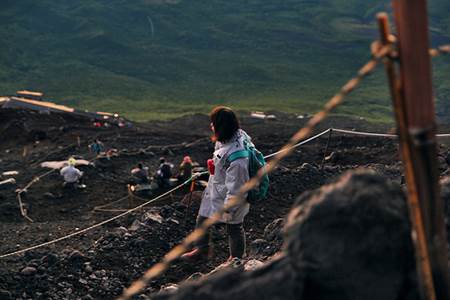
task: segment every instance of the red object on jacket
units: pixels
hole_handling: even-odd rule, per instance
[[[215,167],[213,159],[208,159],[207,164],[208,170],[210,174],[210,175],[214,175],[215,171]]]

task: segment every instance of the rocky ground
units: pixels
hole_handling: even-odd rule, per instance
[[[207,117],[202,115],[187,116],[173,121],[136,124],[130,128],[94,128],[90,120],[72,116],[54,114],[45,115],[19,110],[0,110],[0,172],[16,170],[20,173],[15,177],[17,184],[0,186],[0,255],[54,239],[112,217],[120,212],[98,212],[93,208],[107,204],[127,195],[126,183],[130,169],[138,162],[142,161],[155,171],[159,157],[163,156],[175,163],[179,163],[184,155],[190,155],[202,165],[210,157],[213,147],[208,138],[209,122]],[[189,208],[180,202],[186,191],[179,191],[151,206],[82,235],[20,255],[0,259],[0,299],[114,299],[126,287],[186,236],[193,228],[201,192],[194,193],[194,204]],[[321,168],[326,142],[326,136],[298,149],[272,174],[270,194],[266,202],[253,206],[245,224],[247,233],[248,259],[267,260],[280,250],[282,243],[281,229],[286,215],[299,194],[330,182],[345,171],[363,167],[372,169],[390,181],[401,183],[401,167],[395,140],[337,135],[331,138],[328,154],[333,153]],[[95,162],[95,166],[82,167],[85,174],[87,189],[75,193],[64,191],[58,173],[45,177],[30,188],[24,198],[29,217],[35,220],[32,224],[20,216],[15,191],[46,170],[39,167],[40,162],[48,160],[63,160],[74,154],[90,160],[87,144],[97,136],[108,148],[115,148],[120,152],[110,160],[103,159]],[[278,112],[276,120],[258,120],[242,115],[242,127],[252,136],[257,147],[266,155],[275,151],[306,121]],[[140,298],[145,299],[150,293],[159,291],[165,285],[182,281],[197,273],[208,273],[228,257],[223,227],[219,226],[214,231],[214,257],[207,263],[198,264],[176,263],[159,279],[151,282],[148,288]],[[367,124],[361,121],[333,118],[317,131],[330,127],[387,132],[389,128]],[[446,174],[450,158],[446,146],[440,146],[440,160],[442,175]],[[122,209],[141,204],[139,199],[132,203],[125,201],[111,206],[112,209]]]

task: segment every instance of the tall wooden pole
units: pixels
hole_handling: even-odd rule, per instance
[[[416,178],[413,169],[412,161],[407,139],[408,135],[406,112],[406,107],[401,92],[401,85],[396,67],[393,60],[387,57],[384,61],[386,71],[394,109],[397,126],[397,132],[399,136],[399,145],[404,163],[404,169],[406,181],[408,188],[408,204],[411,223],[415,238],[413,240],[415,250],[416,264],[420,294],[422,299],[431,300],[436,300],[436,296],[431,268],[430,258],[427,239],[424,226],[423,216],[417,191],[415,190],[416,184]],[[377,17],[379,28],[381,45],[386,46],[393,45],[395,38],[391,35],[387,13],[379,13]]]
[[[397,30],[400,66],[400,95],[405,111],[405,120],[407,129],[403,138],[407,141],[407,145],[410,158],[405,164],[411,164],[414,182],[408,182],[408,191],[415,191],[420,201],[420,205],[425,233],[428,243],[428,250],[436,295],[437,299],[449,299],[447,240],[444,219],[444,206],[439,191],[439,177],[437,156],[435,110],[432,89],[431,66],[429,52],[429,43],[427,9],[426,0],[393,0],[393,6]]]

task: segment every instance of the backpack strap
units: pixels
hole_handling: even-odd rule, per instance
[[[238,159],[243,158],[247,158],[251,155],[250,154],[248,150],[242,150],[231,153],[226,160],[230,163]]]

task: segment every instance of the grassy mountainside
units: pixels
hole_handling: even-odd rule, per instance
[[[369,58],[368,47],[377,34],[374,18],[377,11],[390,10],[389,1],[329,0],[247,0],[195,0],[89,0],[81,1],[59,0],[2,0],[0,12],[0,37],[4,43],[0,50],[0,94],[8,94],[23,88],[41,90],[61,102],[90,109],[120,111],[135,119],[163,118],[194,111],[207,111],[213,104],[226,103],[240,109],[274,109],[298,112],[313,112]],[[378,72],[348,102],[338,113],[364,116],[372,120],[388,120],[390,116],[389,100],[383,72]],[[450,42],[450,2],[443,0],[435,0],[430,4],[431,26],[435,43]],[[438,100],[443,103],[450,95],[450,82],[441,78],[450,76],[450,60],[444,58],[436,68]],[[443,112],[446,105],[439,105]]]

